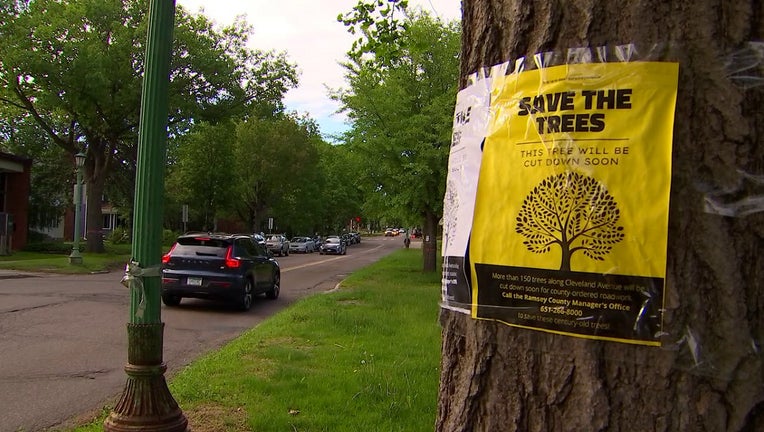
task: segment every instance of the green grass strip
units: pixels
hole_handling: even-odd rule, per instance
[[[92,253],[82,252],[83,263],[78,265],[69,264],[69,252],[56,254],[24,251],[15,251],[10,255],[0,256],[0,270],[15,270],[33,272],[46,272],[70,274],[84,274],[95,272],[123,269],[131,257],[131,244],[117,245],[106,244],[105,253]]]

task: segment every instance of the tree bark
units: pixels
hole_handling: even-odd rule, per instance
[[[424,215],[423,237],[422,241],[423,265],[423,272],[434,272],[437,268],[437,244],[438,222],[438,216],[431,211],[427,210]]]
[[[761,53],[749,52],[757,64],[744,72],[758,80],[738,79],[737,71],[743,64],[739,49],[762,38],[764,13],[761,2],[710,0],[685,1],[643,0],[634,2],[513,0],[464,0],[461,81],[480,68],[544,51],[611,44],[635,43],[641,59],[656,44],[664,44],[670,58],[651,58],[680,62],[679,91],[675,118],[664,325],[669,339],[659,348],[574,338],[481,321],[443,309],[442,358],[437,431],[749,431],[764,431],[764,363],[761,347],[764,336],[764,253],[764,212],[755,205],[742,212],[744,199],[761,197],[764,168],[764,121]]]
[[[90,145],[94,149],[89,152],[91,160],[86,161],[85,170],[85,181],[87,193],[86,201],[87,203],[87,213],[86,218],[87,224],[87,229],[84,233],[86,237],[86,251],[94,253],[101,253],[105,252],[103,237],[103,217],[102,206],[106,180],[104,173],[108,172],[107,163],[107,159],[109,155],[104,156],[103,151],[99,151],[101,145],[94,145],[92,139]]]

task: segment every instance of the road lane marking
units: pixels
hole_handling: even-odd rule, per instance
[[[322,260],[310,263],[300,265],[292,267],[284,268],[281,269],[281,273],[283,273],[294,270],[305,268],[316,265],[348,257],[345,255],[341,255],[335,257]],[[378,249],[383,247],[383,245],[379,245],[371,249],[359,253],[362,254],[369,253],[377,250]]]

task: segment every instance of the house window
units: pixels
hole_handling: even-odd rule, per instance
[[[107,230],[111,230],[114,229],[115,225],[115,216],[117,215],[109,214],[104,214],[103,217],[103,228]]]
[[[124,222],[118,214],[114,213],[103,214],[103,230],[112,230],[118,227],[124,226]]]

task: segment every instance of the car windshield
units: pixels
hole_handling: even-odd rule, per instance
[[[336,237],[330,237],[332,238],[327,238],[326,243],[340,243],[340,239]]]
[[[203,237],[199,237],[195,238],[184,238],[178,239],[176,247],[173,250],[173,255],[179,255],[188,256],[193,255],[210,256],[225,257],[230,244],[228,241],[221,239],[214,239]]]
[[[268,241],[278,241],[281,239],[277,236],[272,236],[268,238]]]
[[[306,239],[301,237],[296,237],[292,239],[291,242],[299,243],[306,242]]]

